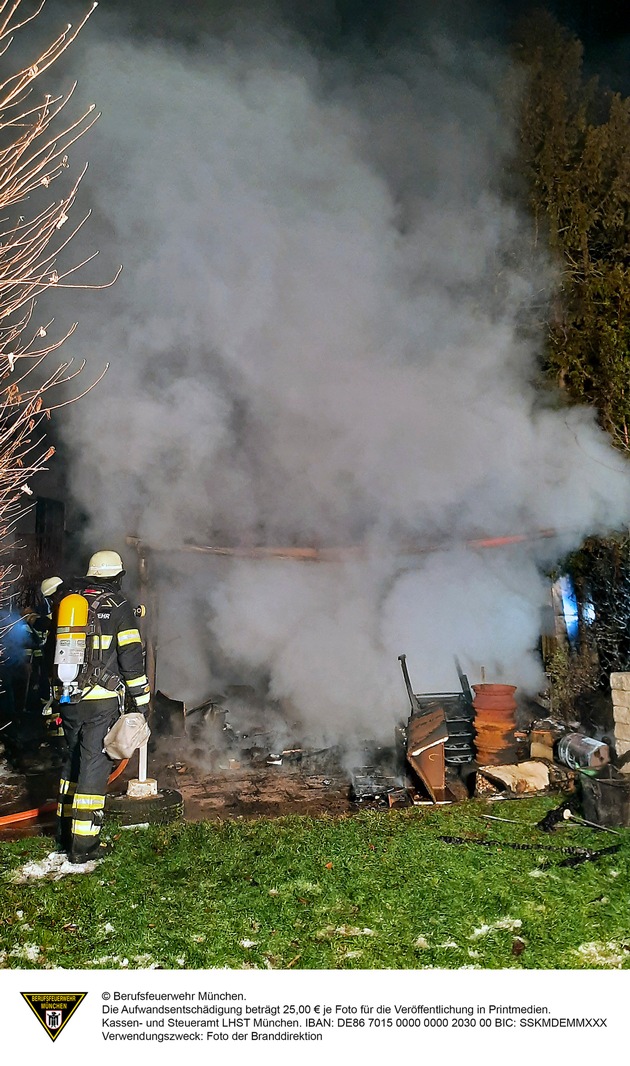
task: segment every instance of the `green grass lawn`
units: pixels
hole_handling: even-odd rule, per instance
[[[559,803],[558,796],[499,803],[476,801],[438,809],[416,808],[397,811],[366,811],[339,819],[292,817],[270,820],[194,823],[122,831],[110,823],[105,835],[116,840],[116,850],[89,875],[74,874],[57,880],[38,879],[16,884],[15,877],[25,862],[41,861],[51,850],[51,839],[36,837],[0,845],[1,913],[0,968],[232,968],[310,969],[501,968],[527,969],[630,968],[630,828],[617,837],[564,823],[552,833],[543,833],[532,825]],[[605,848],[620,841],[619,852],[572,868],[559,866],[567,847]],[[472,837],[498,844],[441,842],[443,835]],[[517,820],[519,824],[484,820],[484,813]],[[535,845],[533,850],[511,848],[509,844]]]

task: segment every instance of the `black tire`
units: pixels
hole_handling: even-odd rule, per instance
[[[122,825],[131,826],[145,823],[156,824],[167,824],[183,818],[184,810],[183,797],[177,790],[165,789],[159,791],[156,795],[145,798],[132,798],[125,795],[111,795],[106,797],[105,809],[108,814],[118,819]]]

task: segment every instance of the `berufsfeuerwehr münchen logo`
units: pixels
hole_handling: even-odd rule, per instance
[[[67,993],[54,992],[26,993],[22,992],[21,994],[49,1036],[54,1042],[87,994],[83,992]]]

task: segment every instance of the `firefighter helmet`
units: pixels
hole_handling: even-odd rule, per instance
[[[45,578],[41,583],[40,588],[41,593],[46,599],[50,598],[63,582],[63,579],[57,576]]]
[[[119,554],[113,551],[107,550],[95,552],[90,559],[86,576],[90,577],[109,578],[115,577],[124,572],[123,562]]]

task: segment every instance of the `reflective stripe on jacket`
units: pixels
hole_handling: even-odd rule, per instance
[[[150,702],[150,689],[145,671],[142,644],[132,608],[122,593],[108,583],[87,578],[84,587],[76,588],[91,604],[98,598],[96,622],[101,630],[91,637],[93,653],[97,652],[101,663],[122,679],[136,706],[141,711]],[[84,689],[84,700],[111,699],[114,694],[111,690],[97,684]],[[115,646],[116,654],[112,657],[112,650]]]

